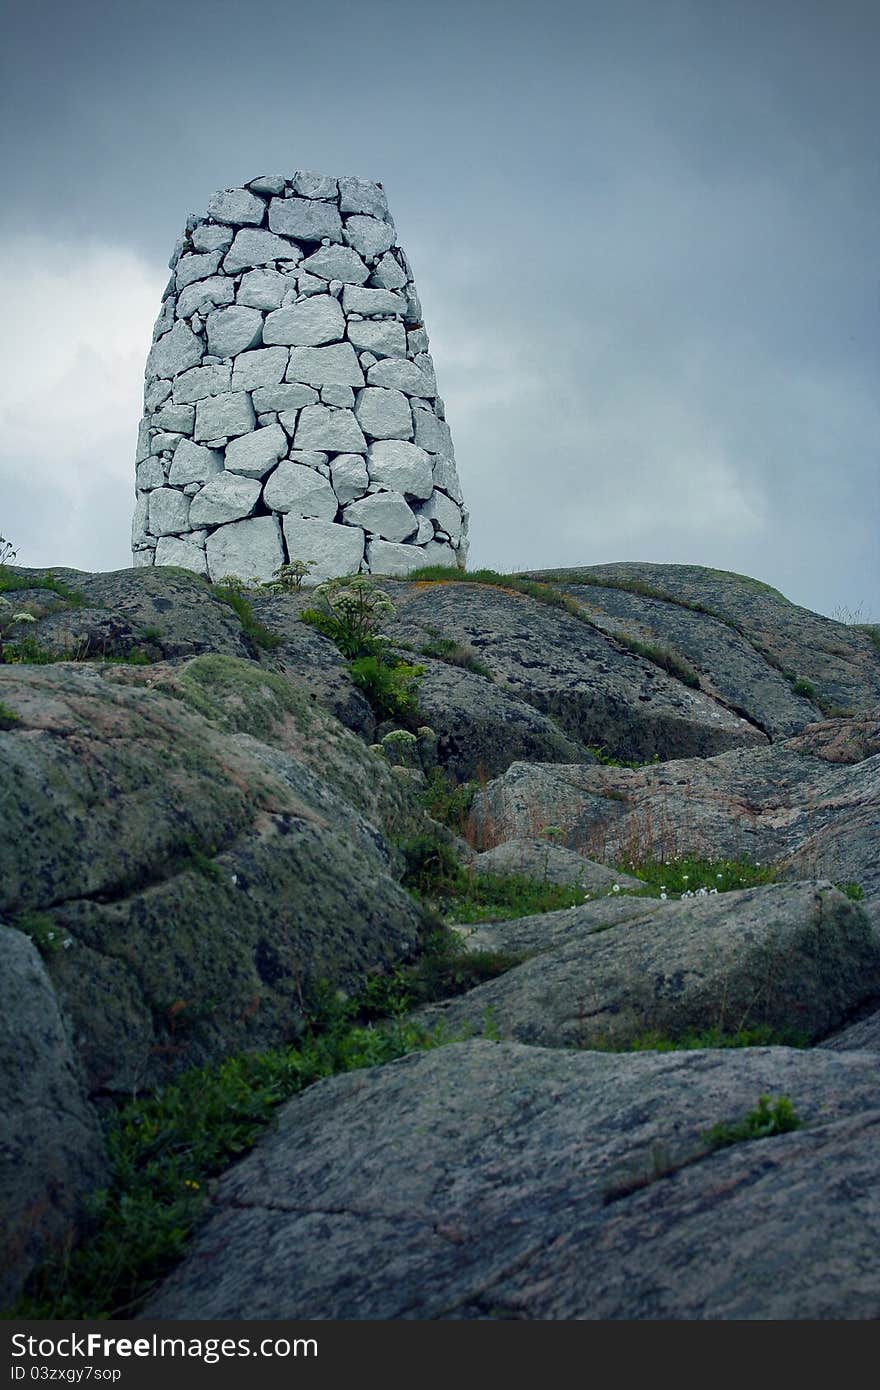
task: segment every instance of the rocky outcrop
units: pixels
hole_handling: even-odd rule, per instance
[[[510,840],[473,856],[471,866],[477,874],[517,875],[542,882],[582,886],[588,893],[606,893],[623,889],[638,889],[644,886],[637,877],[619,872],[603,864],[591,860],[548,839],[523,838]]]
[[[92,1090],[127,1092],[155,1083],[174,1070],[295,1037],[319,981],[355,990],[370,969],[390,965],[415,951],[425,916],[394,879],[394,862],[379,826],[406,792],[363,744],[310,707],[283,678],[230,658],[211,657],[176,669],[0,666],[0,703],[18,719],[1,735],[0,783],[6,831],[0,842],[0,915],[23,930],[36,916],[70,946],[47,961]]]
[[[4,1255],[0,1272],[0,1308],[12,1300],[33,1267],[52,1249],[61,1249],[74,1238],[86,1197],[107,1177],[107,1165],[97,1119],[87,1099],[84,1081],[45,966],[31,939],[0,924],[0,1230]]]
[[[603,920],[600,907],[582,917],[580,908],[558,915],[547,941],[535,940],[537,921],[493,925],[492,937],[500,950],[521,951],[528,940],[534,957],[457,999],[429,1006],[420,1016],[433,1025],[441,1021],[449,1036],[480,1032],[488,1015],[499,1037],[540,1046],[622,1048],[652,1033],[671,1039],[769,1026],[775,1035],[813,1042],[839,1027],[857,1007],[880,993],[880,943],[861,909],[828,884],[779,885],[671,902],[642,902],[642,909],[627,920]]]
[[[560,829],[563,843],[601,861],[614,864],[691,854],[712,858],[747,858],[753,862],[778,864],[789,877],[827,877],[836,882],[855,882],[869,895],[880,893],[880,870],[875,849],[880,797],[880,754],[850,766],[837,765],[783,744],[765,748],[738,750],[711,758],[674,761],[640,769],[570,767],[517,763],[476,795],[470,820],[477,843],[484,847],[552,825]]]
[[[876,1198],[880,1057],[776,1048],[634,1056],[558,1051],[474,1040],[320,1083],[282,1109],[277,1129],[223,1179],[214,1195],[214,1213],[185,1260],[145,1306],[144,1318],[439,1319],[742,1319],[873,1318],[880,1293],[880,1210]],[[704,1135],[712,1126],[740,1121],[762,1094],[788,1096],[804,1128],[713,1152]]]
[[[215,579],[227,574],[266,581],[287,561],[312,561],[311,581],[361,570],[402,575],[424,564],[465,564],[467,517],[411,267],[398,241],[382,184],[299,171],[289,177],[263,177],[214,195],[204,217],[190,216],[169,262],[173,274],[166,288],[147,361],[143,416],[138,435],[132,547],[135,566],[180,566]]]
[[[803,708],[794,689],[788,697],[771,672],[804,691],[803,697],[838,716],[873,709],[880,703],[880,664],[870,635],[860,628],[831,620],[789,602],[775,589],[749,577],[703,567],[638,563],[626,563],[541,572],[545,576],[596,613],[605,615],[605,627],[617,626],[636,638],[644,630],[678,647],[699,667],[707,685],[738,706],[743,701],[774,736],[795,731]],[[764,668],[756,665],[738,636],[765,662]],[[627,592],[616,586],[633,586],[636,592]]]

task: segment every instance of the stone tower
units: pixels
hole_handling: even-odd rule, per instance
[[[311,560],[310,581],[361,571],[400,576],[423,564],[465,565],[467,517],[411,268],[399,245],[381,184],[299,171],[290,177],[268,176],[216,194],[203,217],[191,216],[170,260],[171,271],[147,361],[143,417],[138,436],[132,548],[134,565],[179,565],[216,579],[229,574],[265,582],[284,561]]]

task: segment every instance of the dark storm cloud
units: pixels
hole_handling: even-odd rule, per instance
[[[416,272],[471,512],[474,563],[527,566],[635,558],[705,563],[754,572],[799,601],[828,611],[839,603],[880,611],[878,522],[876,73],[879,12],[874,3],[511,4],[287,3],[95,4],[21,6],[7,29],[3,143],[7,197],[0,224],[19,249],[39,232],[68,247],[88,240],[136,256],[158,295],[167,254],[187,211],[203,208],[211,192],[262,172],[306,167],[382,178]],[[76,432],[85,487],[90,466],[119,480],[119,517],[128,512],[134,417],[117,423],[113,446]],[[66,472],[62,446],[46,461],[37,432],[0,465],[3,511],[29,448],[34,466]],[[71,536],[35,519],[23,485],[16,514],[22,534],[65,547]],[[124,564],[124,549],[107,534],[96,542],[99,564]],[[138,317],[131,352],[142,360],[148,333]],[[109,314],[112,294],[92,291],[93,314]],[[35,380],[46,364],[33,342]]]

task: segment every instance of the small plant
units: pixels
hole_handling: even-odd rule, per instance
[[[473,672],[489,680],[494,680],[491,671],[480,659],[476,650],[468,644],[437,634],[420,648],[421,654]]]
[[[863,901],[865,897],[864,889],[858,882],[852,881],[837,885],[840,891],[849,899],[856,902]]]
[[[632,873],[644,881],[645,887],[634,892],[658,897],[662,900],[700,897],[768,884],[776,881],[778,871],[775,866],[752,863],[745,858],[717,860],[702,859],[696,855],[671,856],[667,859],[634,858],[627,863],[617,865],[618,871]]]
[[[303,582],[315,565],[316,561],[296,559],[288,563],[283,564],[274,571],[274,579],[262,586],[273,592],[280,593],[299,592],[302,588]]]
[[[793,1131],[801,1127],[802,1122],[795,1114],[791,1100],[785,1096],[780,1096],[773,1102],[768,1095],[761,1095],[756,1108],[748,1113],[742,1120],[733,1124],[719,1123],[704,1134],[703,1138],[710,1148],[715,1150],[738,1143],[774,1136]]]
[[[17,556],[17,551],[9,541],[0,534],[0,565],[13,564]]]
[[[227,603],[238,616],[245,635],[258,647],[269,650],[279,647],[283,639],[278,635],[273,633],[256,619],[250,602],[246,596],[244,583],[236,576],[224,576],[212,586],[215,594],[220,600]]]
[[[0,703],[0,731],[8,730],[14,728],[20,721],[20,716],[14,711]]]
[[[350,669],[353,682],[363,693],[378,719],[405,724],[417,723],[419,719],[417,697],[418,681],[424,673],[424,668],[382,658],[378,655],[364,655],[351,662]]]
[[[815,687],[809,680],[792,676],[791,681],[792,689],[794,693],[816,703],[816,691]]]
[[[350,660],[365,656],[380,656],[384,648],[378,633],[380,623],[396,611],[389,596],[365,575],[339,576],[315,587],[314,594],[319,607],[304,610],[300,618],[333,640],[340,652]]]
[[[46,914],[29,911],[22,914],[14,922],[15,928],[30,938],[42,956],[48,958],[56,954],[69,944],[69,939],[53,918]]]
[[[9,644],[9,637],[14,627],[29,624],[35,622],[35,615],[26,611],[14,611],[13,606],[8,600],[0,596],[0,662],[14,660],[15,656],[10,654],[10,647],[13,654],[17,650],[18,644]]]
[[[691,1031],[674,1037],[658,1032],[649,1032],[624,1043],[590,1043],[590,1050],[620,1052],[672,1052],[692,1050],[734,1049],[769,1046],[783,1046],[795,1048],[805,1048],[810,1044],[807,1035],[796,1031],[778,1030],[765,1023],[748,1028],[743,1028],[731,1033],[715,1026],[699,1033]]]
[[[435,766],[428,775],[427,784],[422,796],[424,806],[430,816],[458,833],[463,834],[471,806],[479,784],[475,780],[457,784],[444,769]]]

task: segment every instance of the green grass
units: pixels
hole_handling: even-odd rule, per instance
[[[398,846],[404,857],[406,868],[401,882],[417,897],[446,920],[462,924],[506,920],[568,908],[584,903],[584,892],[581,886],[560,885],[519,875],[476,874],[461,868],[450,847],[428,835],[421,835],[404,841]]]
[[[702,1136],[711,1149],[715,1150],[735,1144],[778,1135],[796,1130],[801,1127],[802,1122],[795,1114],[792,1103],[788,1097],[780,1096],[773,1102],[769,1096],[761,1095],[756,1108],[745,1115],[742,1120],[734,1123],[718,1123]]]
[[[14,574],[7,566],[0,565],[0,594],[28,590],[38,590],[51,591],[73,606],[83,606],[86,602],[85,596],[79,591],[72,588],[50,575],[32,576]]]
[[[853,881],[833,885],[848,898],[853,901],[859,902],[864,900],[865,895],[863,887],[857,882]]]
[[[650,896],[657,896],[665,892],[670,899],[686,895],[715,890],[720,893],[769,884],[776,881],[778,872],[774,865],[753,863],[745,858],[713,860],[691,855],[672,857],[668,860],[644,859],[618,864],[618,871],[634,874],[645,882],[646,890],[635,890]]]
[[[211,586],[212,591],[216,597],[229,605],[238,616],[243,631],[255,646],[267,650],[273,650],[282,644],[284,638],[272,632],[256,619],[251,603],[238,585],[218,583]]]
[[[21,722],[21,717],[14,711],[0,703],[0,731],[9,730],[13,728]]]
[[[459,834],[463,834],[474,797],[479,784],[473,780],[458,784],[443,768],[435,767],[429,774],[426,787],[422,795],[423,804],[429,816]]]
[[[271,1120],[277,1106],[325,1076],[385,1063],[413,1051],[439,1046],[447,1038],[406,1021],[392,989],[386,1000],[395,1014],[377,1025],[362,1020],[375,1007],[380,992],[375,985],[364,1001],[346,1003],[328,994],[310,1033],[298,1046],[228,1058],[218,1065],[192,1070],[147,1098],[125,1103],[106,1120],[106,1136],[112,1171],[107,1187],[92,1202],[90,1234],[74,1249],[61,1253],[32,1276],[24,1295],[6,1318],[77,1319],[129,1316],[185,1252],[191,1236],[209,1213],[207,1184],[252,1146]]]
[[[434,658],[473,672],[491,681],[495,680],[490,670],[480,659],[476,651],[469,644],[459,642],[451,638],[436,634],[420,648],[421,655]]]
[[[624,1044],[591,1044],[591,1050],[622,1052],[673,1052],[689,1050],[718,1049],[732,1049],[767,1046],[782,1046],[805,1048],[809,1045],[809,1038],[801,1032],[774,1029],[768,1025],[758,1025],[750,1028],[743,1028],[731,1033],[715,1027],[699,1032],[689,1031],[675,1037],[657,1032],[649,1032]]]
[[[350,663],[349,669],[353,682],[367,700],[379,721],[390,721],[412,728],[422,722],[418,705],[418,683],[424,672],[424,667],[409,665],[388,655],[361,655]]]
[[[33,635],[29,633],[20,638],[3,642],[2,659],[5,664],[28,665],[44,665],[68,662],[131,665],[152,665],[152,658],[141,646],[135,646],[126,654],[93,653],[89,649],[88,639],[84,638],[71,648],[43,648]]]
[[[577,602],[550,584],[541,581],[484,569],[471,572],[455,570],[440,566],[428,566],[414,571],[406,577],[408,582],[423,583],[474,583],[494,586],[520,593],[548,606],[561,610],[599,633],[606,640],[614,642],[658,666],[691,688],[699,688],[699,678],[693,667],[682,657],[667,647],[643,642],[620,633],[609,634],[597,626]]]

